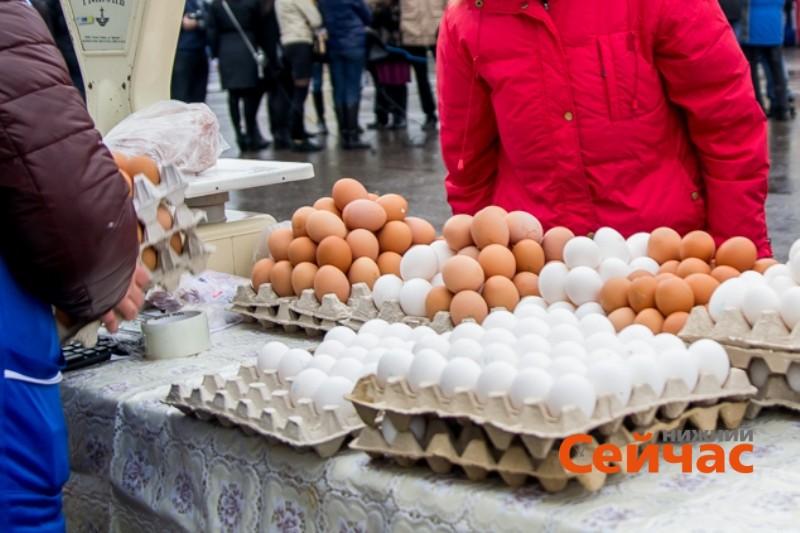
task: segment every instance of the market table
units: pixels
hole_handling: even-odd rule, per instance
[[[327,460],[227,428],[193,419],[162,403],[172,382],[197,386],[205,373],[235,374],[241,363],[253,363],[260,345],[274,337],[294,346],[310,346],[308,338],[269,333],[249,324],[239,324],[212,334],[213,349],[193,358],[149,362],[137,355],[66,374],[62,393],[69,426],[72,476],[64,494],[69,531],[317,531],[366,532],[389,531],[574,531],[622,529],[672,532],[680,527],[695,531],[794,530],[800,522],[800,419],[783,411],[772,411],[744,426],[754,430],[755,452],[748,459],[755,467],[754,474],[680,474],[678,465],[661,463],[662,473],[613,477],[601,491],[589,494],[573,483],[564,493],[549,495],[534,485],[512,490],[495,479],[472,484],[460,475],[436,476],[424,468],[403,469],[386,462],[371,462],[365,454],[345,451]]]

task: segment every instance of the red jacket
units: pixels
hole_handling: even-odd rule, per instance
[[[448,176],[445,184],[454,213],[472,213],[489,204],[533,212],[546,228],[564,224],[582,235],[608,225],[627,235],[667,224],[682,233],[705,228],[719,240],[740,234],[755,240],[761,255],[771,255],[765,213],[768,167],[765,116],[755,100],[747,63],[716,0],[469,0],[452,1],[441,24],[438,48],[438,88],[441,111],[441,143]]]

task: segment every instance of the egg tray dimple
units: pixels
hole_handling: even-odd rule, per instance
[[[180,384],[173,384],[165,402],[198,419],[215,421],[226,427],[237,427],[247,434],[261,435],[298,449],[313,449],[321,458],[329,457],[338,452],[363,425],[361,421],[350,405],[337,408],[326,408],[320,414],[309,400],[302,400],[296,405],[291,401],[288,388],[290,384],[282,383],[275,372],[264,372],[253,366],[242,365],[234,378],[226,379],[218,375],[205,375],[199,387],[190,389]]]
[[[587,473],[568,472],[561,463],[556,440],[544,442],[516,435],[502,447],[498,447],[494,437],[486,429],[468,422],[460,426],[428,414],[425,435],[421,440],[408,427],[398,431],[391,444],[387,442],[380,428],[367,426],[349,446],[353,449],[365,452],[373,458],[389,458],[401,466],[408,467],[424,462],[435,474],[448,474],[456,468],[462,470],[469,480],[480,481],[496,473],[509,487],[519,487],[534,479],[548,492],[562,492],[573,479],[589,491],[599,490],[606,482],[608,475],[595,469]],[[572,461],[579,465],[591,465],[593,452],[599,444],[611,443],[620,447],[645,444],[634,437],[634,433],[656,435],[663,431],[682,430],[689,424],[700,430],[713,430],[721,425],[727,429],[739,428],[745,414],[747,403],[726,401],[709,406],[699,406],[684,411],[675,418],[664,420],[653,419],[649,424],[632,429],[622,425],[609,435],[591,435],[591,443],[574,445]],[[625,453],[618,465],[625,471]]]
[[[681,380],[669,380],[662,395],[658,397],[647,384],[635,387],[627,405],[622,405],[614,395],[599,397],[592,417],[588,417],[576,407],[568,407],[557,417],[551,416],[543,402],[529,403],[518,409],[512,406],[507,395],[492,395],[485,404],[481,404],[472,391],[458,390],[450,399],[443,394],[438,384],[426,386],[414,393],[404,379],[390,379],[386,386],[381,386],[374,374],[360,379],[349,398],[366,425],[374,426],[380,413],[385,412],[399,429],[407,427],[412,416],[433,415],[442,418],[466,419],[485,428],[501,447],[501,442],[507,442],[516,434],[535,440],[546,441],[565,437],[572,434],[596,431],[604,435],[612,434],[625,423],[643,427],[658,417],[665,419],[677,418],[689,405],[715,403],[723,399],[750,399],[757,391],[749,382],[746,372],[733,368],[725,383],[721,385],[712,375],[701,375],[693,391],[689,391]]]

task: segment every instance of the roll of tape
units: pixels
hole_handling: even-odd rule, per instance
[[[184,357],[195,355],[210,348],[210,338],[208,322],[206,314],[201,311],[184,311],[170,314],[148,320],[142,325],[146,347],[146,358],[151,359],[166,359]]]

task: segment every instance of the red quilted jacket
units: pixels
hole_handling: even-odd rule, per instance
[[[443,19],[438,46],[438,89],[440,102],[442,151],[448,171],[446,186],[453,212],[472,213],[489,204],[528,211],[538,216],[545,226],[566,225],[581,235],[609,225],[628,235],[667,224],[682,233],[697,229],[708,229],[719,240],[739,234],[754,239],[762,256],[771,254],[765,218],[768,166],[765,118],[754,97],[748,65],[716,0],[462,0],[451,3]]]

